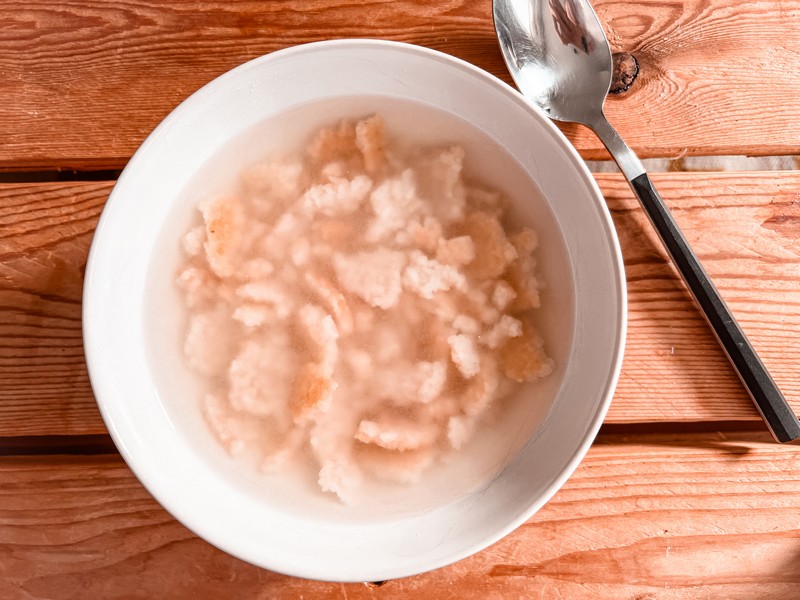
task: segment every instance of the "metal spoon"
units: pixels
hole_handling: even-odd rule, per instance
[[[494,23],[507,67],[521,92],[556,120],[580,123],[591,128],[607,148],[638,198],[675,264],[775,439],[780,443],[800,441],[800,423],[699,262],[634,152],[627,146],[604,116],[603,105],[612,81],[612,57],[609,45],[598,18],[587,0],[493,0]]]

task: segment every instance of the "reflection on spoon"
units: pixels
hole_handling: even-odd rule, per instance
[[[573,0],[549,0],[549,4],[556,32],[564,45],[571,45],[587,54],[594,49],[594,43],[587,35],[587,33],[577,15],[577,11]]]

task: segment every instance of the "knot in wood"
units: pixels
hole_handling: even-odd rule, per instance
[[[619,94],[628,91],[635,80],[639,72],[639,67],[638,62],[632,54],[624,52],[613,53],[613,69],[612,80],[609,93],[614,94]]]

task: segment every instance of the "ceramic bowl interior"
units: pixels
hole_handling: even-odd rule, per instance
[[[450,56],[411,45],[370,40],[342,40],[295,47],[251,61],[214,80],[182,103],[148,138],[128,164],[113,191],[98,226],[87,267],[84,300],[84,339],[92,384],[106,424],[125,460],[154,497],[182,523],[212,544],[255,565],[296,576],[339,581],[374,581],[406,576],[440,567],[483,549],[520,525],[545,503],[568,478],[594,439],[616,385],[624,343],[626,306],[623,269],[617,238],[602,196],[579,156],[555,126],[517,92],[487,73]],[[180,259],[179,239],[191,219],[198,195],[224,190],[236,168],[264,150],[264,131],[276,140],[302,140],[320,126],[373,113],[383,114],[391,132],[415,131],[414,142],[458,141],[467,149],[466,171],[509,196],[515,221],[533,226],[539,235],[538,264],[544,287],[538,325],[557,366],[550,378],[522,389],[522,397],[494,430],[485,432],[459,456],[410,489],[377,494],[375,502],[354,510],[301,485],[251,474],[224,453],[203,424],[196,384],[179,357],[183,327],[180,298],[172,281]]]

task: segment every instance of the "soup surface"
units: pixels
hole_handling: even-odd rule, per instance
[[[533,255],[538,239],[529,227],[510,233],[503,228],[504,200],[497,192],[466,184],[462,177],[464,150],[460,146],[416,149],[408,155],[393,150],[380,117],[376,115],[357,122],[343,121],[316,134],[302,156],[272,159],[246,168],[235,191],[200,203],[201,222],[184,235],[183,246],[187,259],[176,280],[184,292],[189,319],[184,351],[188,365],[211,383],[202,403],[205,416],[216,437],[234,455],[250,455],[267,471],[280,470],[305,448],[318,466],[320,488],[347,500],[366,475],[407,483],[416,481],[443,450],[459,450],[481,425],[483,415],[512,392],[513,383],[533,380],[551,373],[552,363],[527,313],[541,305]]]

